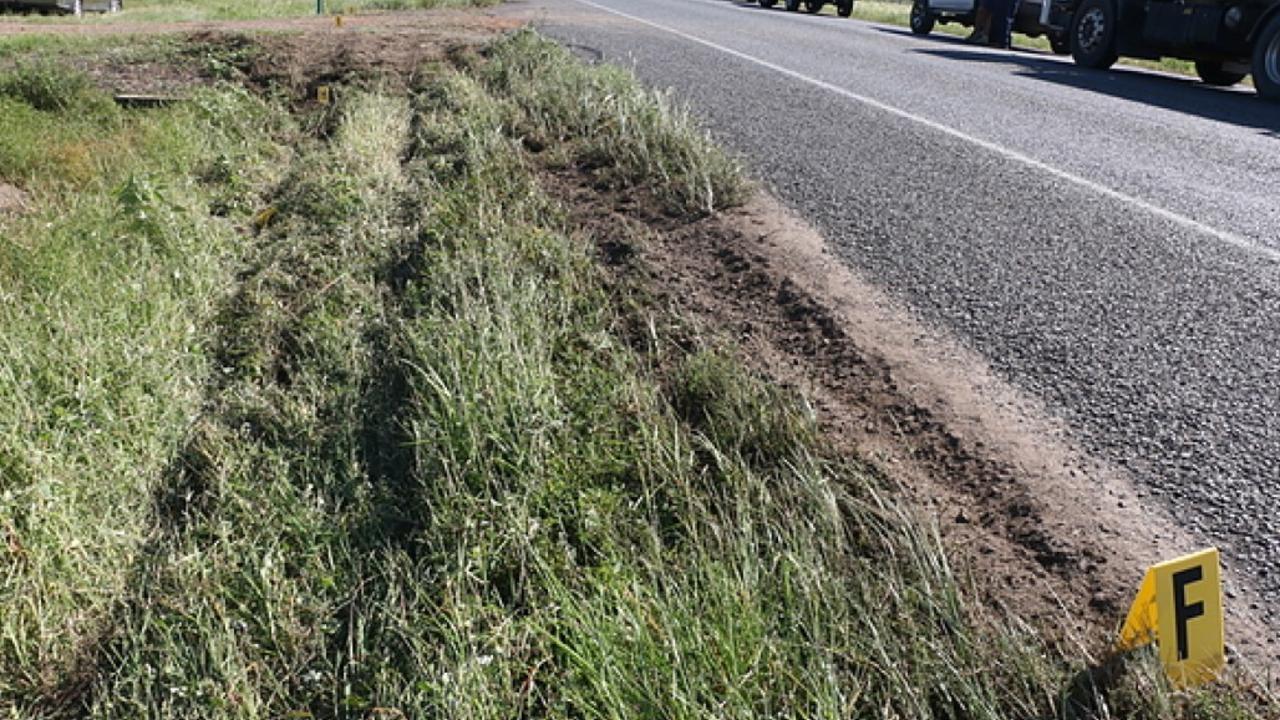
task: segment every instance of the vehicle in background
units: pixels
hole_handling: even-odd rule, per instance
[[[1233,86],[1252,72],[1255,87],[1262,97],[1280,101],[1280,0],[1078,0],[1070,33],[1072,55],[1078,65],[1094,68],[1108,68],[1122,56],[1157,60],[1166,56],[1193,61],[1198,75],[1208,85]]]
[[[1066,54],[1070,51],[1068,29],[1070,20],[1068,3],[1059,0],[1022,0],[1012,30],[1032,37],[1047,36],[1053,51],[1058,54]],[[977,0],[914,0],[910,12],[910,27],[913,33],[921,35],[931,33],[937,23],[957,23],[967,27],[973,27],[978,5]]]
[[[806,12],[815,14],[821,11],[827,4],[829,0],[785,0],[785,8],[789,11],[796,11],[802,7]],[[832,0],[840,17],[846,18],[851,16],[855,2],[855,0]],[[758,0],[760,7],[771,8],[778,4],[778,0]]]
[[[106,13],[119,12],[123,7],[123,0],[0,0],[0,10],[22,10],[46,12],[54,12],[79,16],[86,12],[99,12]]]
[[[1078,66],[1101,69],[1110,68],[1121,56],[1157,60],[1168,57],[1193,61],[1198,75],[1207,84],[1221,86],[1235,85],[1251,73],[1259,96],[1280,101],[1280,0],[1022,0],[1013,30],[1031,36],[1047,35],[1054,53],[1071,54]],[[910,18],[911,30],[918,35],[931,32],[936,22],[973,25],[978,0],[913,0]]]

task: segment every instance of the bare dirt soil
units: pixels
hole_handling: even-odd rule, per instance
[[[28,195],[21,189],[0,181],[0,215],[11,214],[19,214],[26,211],[28,206]]]

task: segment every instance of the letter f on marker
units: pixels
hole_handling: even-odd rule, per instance
[[[1177,651],[1179,660],[1186,660],[1189,656],[1187,625],[1189,621],[1204,615],[1204,603],[1198,602],[1188,605],[1186,601],[1186,586],[1201,581],[1203,577],[1202,567],[1196,566],[1174,573],[1172,577],[1174,596],[1174,609],[1177,638]]]

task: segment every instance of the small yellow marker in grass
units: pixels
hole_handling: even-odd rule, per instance
[[[342,28],[344,23],[344,19],[342,15],[336,15],[334,19],[335,19],[335,27]]]
[[[272,205],[256,212],[252,220],[255,230],[261,231],[269,225],[278,213],[278,209]]]
[[[332,95],[330,85],[319,85],[316,90],[316,98],[318,103],[322,105],[328,105],[331,103]]]
[[[1117,644],[1117,650],[1128,651],[1154,641],[1158,644],[1160,660],[1170,681],[1179,689],[1194,686],[1214,680],[1225,663],[1225,639],[1219,551],[1213,548],[1152,566],[1148,569],[1122,629]]]

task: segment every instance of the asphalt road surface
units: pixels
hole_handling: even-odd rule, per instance
[[[1088,72],[1052,55],[971,48],[949,37],[914,38],[904,29],[769,10],[731,0],[517,0],[548,33],[591,55],[630,66],[652,85],[671,88],[783,199],[820,228],[845,259],[924,315],[966,339],[1009,379],[1042,398],[1074,428],[1078,443],[1130,470],[1148,491],[1164,498],[1180,521],[1222,547],[1235,567],[1255,579],[1273,613],[1280,613],[1280,105],[1268,105],[1245,90],[1212,89],[1188,80],[1139,71]]]

